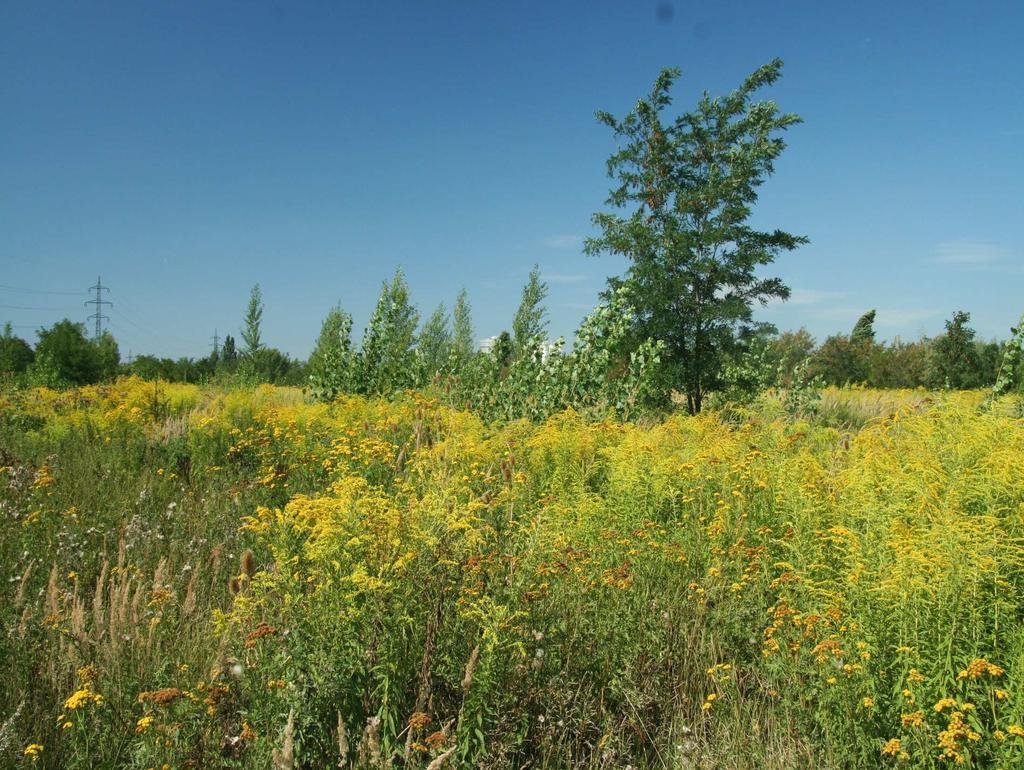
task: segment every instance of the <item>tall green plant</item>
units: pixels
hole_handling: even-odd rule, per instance
[[[241,332],[242,339],[245,344],[244,355],[252,359],[262,347],[261,334],[261,324],[264,307],[260,285],[257,283],[252,287]]]
[[[397,268],[390,283],[385,282],[363,339],[359,386],[363,392],[380,395],[389,394],[397,390],[413,386],[416,380],[415,344],[419,313],[411,303],[408,285],[400,268]]]
[[[538,342],[543,343],[547,328],[545,300],[548,293],[548,285],[540,279],[539,266],[535,264],[531,270],[527,282],[522,289],[521,300],[513,321],[512,332],[514,349],[517,356],[535,355],[538,351]]]
[[[459,361],[465,363],[476,351],[476,347],[471,312],[471,308],[466,291],[463,287],[458,293],[453,312],[453,329],[452,352]]]
[[[449,318],[443,303],[430,315],[420,331],[417,342],[418,384],[426,386],[448,363],[453,351],[453,341]]]
[[[703,96],[695,110],[668,120],[663,113],[673,103],[669,92],[680,71],[664,69],[645,98],[622,120],[600,111],[598,117],[623,144],[608,160],[608,173],[616,182],[606,203],[629,213],[600,212],[592,218],[602,234],[585,242],[587,254],[621,254],[631,262],[624,278],[609,279],[610,286],[629,285],[638,314],[631,341],[634,348],[647,338],[665,341],[660,389],[661,401],[667,401],[672,388],[685,392],[690,412],[700,412],[705,395],[718,387],[721,371],[741,332],[751,324],[753,304],[790,296],[788,289],[779,278],[764,277],[760,269],[781,254],[807,242],[806,238],[779,230],[759,231],[748,223],[759,187],[771,173],[785,145],[780,133],[801,120],[796,114],[781,113],[773,101],[754,101],[755,93],[777,81],[783,64],[778,58],[753,72],[738,89],[724,97]]]
[[[1016,327],[1011,328],[1011,337],[1006,344],[996,381],[991,392],[990,399],[1004,395],[1012,391],[1015,387],[1020,388],[1024,383],[1024,372],[1022,372],[1022,349],[1024,349],[1024,314]]]
[[[351,392],[355,389],[357,360],[351,342],[352,317],[338,306],[332,309],[325,318],[313,352],[308,360],[307,389],[312,398],[323,401],[331,401],[343,392]]]
[[[945,322],[946,332],[934,340],[932,348],[931,379],[934,387],[958,389],[978,387],[982,382],[974,330],[968,326],[970,315],[963,311],[956,311],[950,320]]]

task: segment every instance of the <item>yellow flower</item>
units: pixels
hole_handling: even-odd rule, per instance
[[[1019,737],[1024,737],[1024,728],[1018,725],[1012,725],[1007,728],[1007,732],[1012,735]]]
[[[1009,695],[1007,691],[1000,689],[995,689],[995,695],[998,700],[1004,700],[1008,699]]]
[[[977,658],[970,663],[967,668],[959,672],[958,679],[977,679],[986,674],[992,677],[998,677],[1005,673],[1002,668],[993,664],[982,658]]]
[[[901,714],[901,723],[903,727],[911,726],[916,727],[922,726],[924,721],[924,714],[921,710],[910,713]]]
[[[895,756],[901,752],[901,741],[897,738],[892,738],[884,745],[881,751],[882,755]]]
[[[867,709],[869,708],[873,708],[875,704],[871,697],[865,697],[862,701],[862,706]]]
[[[93,693],[87,687],[77,691],[67,698],[64,704],[65,709],[74,710],[82,707],[86,705],[92,697]]]
[[[148,714],[138,719],[135,730],[138,733],[144,733],[154,721],[154,717]]]
[[[39,754],[44,750],[44,746],[41,744],[34,743],[28,745],[24,750],[23,755],[32,758],[34,763],[37,759]]]

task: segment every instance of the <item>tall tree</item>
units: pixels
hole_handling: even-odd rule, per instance
[[[417,346],[417,351],[420,367],[420,384],[426,384],[448,363],[452,350],[452,335],[450,330],[449,317],[442,302],[428,318],[420,331]]]
[[[51,384],[83,385],[97,382],[101,373],[101,365],[97,348],[86,336],[84,326],[65,319],[46,329],[41,329],[38,333],[39,340],[36,346],[36,355],[35,366],[46,369],[46,372],[40,371],[41,381]]]
[[[975,339],[975,331],[968,326],[970,315],[963,311],[956,311],[950,320],[945,322],[946,333],[933,341],[931,369],[931,384],[935,387],[942,387],[958,389],[979,387],[983,381]]]
[[[513,321],[512,335],[516,356],[537,353],[528,347],[542,341],[547,329],[546,310],[544,304],[548,291],[548,285],[540,280],[539,266],[535,264],[531,270],[527,282],[522,289],[521,300]]]
[[[814,338],[805,328],[801,328],[795,332],[789,331],[781,333],[770,345],[773,358],[777,365],[781,384],[788,386],[797,370],[812,354],[816,346]]]
[[[225,336],[220,357],[222,362],[229,365],[233,364],[237,359],[237,352],[235,340],[233,336],[229,334]]]
[[[418,312],[410,301],[409,289],[400,267],[395,273],[390,283],[384,281],[378,301],[368,327],[363,336],[360,387],[365,392],[381,395],[412,386],[415,381],[415,333],[419,318]]]
[[[264,307],[260,285],[257,283],[252,287],[241,334],[245,347],[244,354],[251,359],[262,347],[261,336],[261,322]]]
[[[856,323],[850,335],[850,342],[855,345],[871,345],[875,340],[874,322],[876,315],[876,311],[872,309],[860,317]]]
[[[110,380],[117,377],[120,364],[120,356],[117,342],[109,331],[104,331],[100,337],[95,343],[99,365],[99,377],[104,380]]]
[[[20,374],[25,371],[34,359],[34,353],[30,345],[20,337],[14,336],[10,322],[4,324],[3,334],[0,338],[0,376],[8,376]]]
[[[781,230],[759,231],[747,224],[760,186],[771,173],[786,144],[778,134],[801,120],[796,114],[782,114],[772,101],[754,101],[754,93],[778,80],[783,62],[777,59],[756,70],[729,96],[712,98],[706,92],[694,110],[669,120],[662,114],[671,104],[670,90],[680,71],[668,68],[660,73],[649,96],[640,100],[634,110],[620,121],[607,112],[598,112],[598,119],[610,127],[622,144],[608,162],[608,173],[616,182],[606,203],[629,213],[603,212],[593,217],[602,234],[585,242],[586,254],[613,253],[631,260],[625,277],[609,279],[611,291],[623,284],[630,288],[638,319],[630,344],[635,347],[647,338],[664,341],[660,395],[665,402],[672,388],[684,391],[691,413],[699,412],[705,395],[719,385],[721,370],[743,329],[751,325],[753,304],[790,296],[781,279],[761,276],[759,270],[781,254],[809,241]]]
[[[315,399],[326,401],[331,401],[341,393],[352,391],[355,386],[355,357],[351,342],[352,317],[338,306],[332,309],[325,318],[313,352],[308,360],[307,369],[307,387]]]
[[[811,359],[810,372],[814,377],[819,377],[828,384],[837,385],[860,384],[868,381],[870,359],[865,354],[864,345],[854,345],[847,335],[834,335],[827,338],[813,355]]]
[[[476,350],[470,305],[466,291],[463,287],[458,293],[453,312],[453,351],[462,364],[473,355]]]

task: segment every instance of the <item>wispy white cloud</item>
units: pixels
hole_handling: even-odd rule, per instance
[[[936,256],[935,261],[942,264],[970,266],[988,266],[1000,263],[1008,254],[1007,250],[994,244],[968,241],[949,241],[940,243],[936,247]]]
[[[940,315],[937,311],[933,310],[909,309],[878,309],[875,322],[879,327],[891,327],[902,326],[928,320],[934,319]]]
[[[777,308],[787,305],[798,305],[802,306],[819,304],[825,302],[838,300],[845,296],[842,292],[810,289],[793,288],[789,298],[785,302],[779,299],[773,299],[768,302],[767,308]]]
[[[542,273],[542,279],[547,282],[553,284],[575,284],[584,282],[588,280],[588,276],[580,274]]]
[[[839,299],[844,296],[843,292],[809,289],[793,288],[788,303],[796,305],[811,305]]]
[[[542,244],[548,248],[559,249],[571,249],[580,248],[583,243],[583,236],[572,234],[560,234],[548,236],[542,239]]]
[[[882,328],[891,327],[900,327],[936,318],[939,314],[936,310],[903,308],[876,308],[875,325]],[[858,319],[870,308],[845,306],[831,306],[806,310],[808,316],[821,321],[854,323]]]

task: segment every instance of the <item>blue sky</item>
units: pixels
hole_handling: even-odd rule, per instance
[[[783,79],[765,95],[804,117],[761,195],[754,224],[808,235],[812,244],[779,259],[774,269],[793,289],[793,300],[758,313],[783,328],[805,326],[818,337],[849,329],[864,310],[877,308],[879,336],[933,334],[956,309],[967,310],[982,337],[1005,336],[1024,308],[1024,4],[1017,2],[707,3],[607,2],[461,2],[7,2],[0,11],[0,311],[25,336],[63,316],[85,320],[85,289],[100,275],[112,289],[111,329],[127,351],[176,356],[204,354],[214,331],[237,334],[249,289],[258,280],[265,294],[264,338],[294,355],[307,356],[326,310],[339,300],[363,329],[383,279],[401,263],[423,316],[467,287],[479,338],[509,327],[523,281],[535,261],[550,285],[551,331],[569,337],[608,277],[625,267],[618,259],[582,257],[580,244],[609,190],[604,164],[615,145],[593,111],[627,112],[664,66],[681,67],[675,106],[687,110],[705,89],[722,94],[775,55],[786,61]]]

